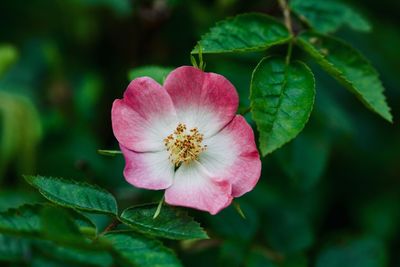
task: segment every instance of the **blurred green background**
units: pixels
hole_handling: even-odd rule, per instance
[[[128,83],[128,71],[138,66],[155,65],[174,67],[190,64],[189,53],[202,34],[218,20],[244,12],[255,11],[277,16],[281,14],[276,1],[240,0],[193,1],[175,0],[67,0],[2,0],[0,7],[0,210],[42,199],[23,181],[22,174],[37,174],[85,180],[105,187],[116,195],[122,208],[135,204],[158,200],[163,193],[135,189],[125,182],[122,175],[124,163],[121,156],[111,158],[98,155],[96,149],[118,149],[118,144],[112,134],[110,112],[113,99],[121,97]],[[208,231],[212,239],[198,242],[170,243],[186,266],[224,266],[347,267],[400,266],[400,129],[397,123],[400,113],[400,60],[399,1],[381,0],[354,0],[349,2],[368,18],[373,26],[372,33],[356,33],[342,28],[338,34],[364,53],[380,72],[396,122],[392,126],[365,109],[355,98],[315,65],[311,65],[317,79],[317,101],[310,121],[298,138],[263,160],[263,175],[255,190],[238,200],[248,219],[244,220],[230,207],[216,216],[194,211],[190,211]],[[241,96],[241,107],[247,107],[251,72],[260,58],[260,54],[206,56],[207,71],[222,73],[233,82]],[[294,50],[294,56],[303,57],[299,50]],[[108,223],[104,218],[97,222],[103,226]]]

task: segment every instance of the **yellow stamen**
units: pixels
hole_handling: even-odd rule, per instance
[[[173,133],[169,135],[164,139],[164,143],[167,149],[170,154],[169,158],[172,163],[176,166],[178,166],[182,163],[188,163],[193,160],[197,160],[200,153],[206,150],[207,146],[202,144],[203,138],[203,134],[199,133],[198,129],[194,128],[190,129],[188,134],[186,125],[180,122],[177,127]]]

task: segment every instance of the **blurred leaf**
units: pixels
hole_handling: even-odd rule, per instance
[[[0,175],[0,179],[1,179],[8,166],[14,162],[19,175],[23,173],[28,174],[33,172],[35,161],[35,152],[37,144],[41,138],[42,132],[40,119],[37,111],[31,100],[24,96],[6,92],[0,90]]]
[[[96,112],[96,108],[99,102],[102,95],[103,88],[103,84],[101,79],[98,75],[91,73],[87,73],[82,79],[81,83],[76,86],[76,91],[74,92],[74,96],[73,100],[76,107],[77,113],[87,121],[93,120],[98,114]]]
[[[225,240],[222,245],[221,249],[219,262],[219,266],[223,266],[238,267],[243,266],[243,263],[246,256],[247,248],[248,244],[244,242],[228,240]]]
[[[36,237],[40,235],[43,231],[43,218],[40,217],[42,209],[45,208],[57,209],[49,205],[34,204],[36,205],[27,204],[15,209],[14,208],[4,212],[0,212],[0,232],[18,235],[24,235]],[[92,235],[95,235],[96,231],[95,225],[85,216],[73,210],[65,210],[59,206],[57,210],[61,213],[65,214],[73,221],[72,224],[77,226],[81,232]],[[60,220],[64,217],[54,217],[50,216],[45,216],[50,220],[58,219],[56,223],[64,223]],[[53,233],[57,234],[59,230],[54,229]],[[47,226],[45,231],[51,231],[51,229],[49,230]],[[51,227],[56,224],[53,223]],[[50,239],[52,239],[50,235]]]
[[[323,132],[309,129],[306,129],[292,142],[283,148],[276,152],[281,169],[288,175],[296,186],[297,187],[304,190],[308,190],[316,184],[322,175],[326,167],[330,152],[331,139],[324,134]]]
[[[393,239],[396,235],[398,227],[400,220],[400,212],[398,208],[399,198],[397,192],[396,195],[386,192],[383,196],[379,196],[374,198],[370,198],[362,203],[360,207],[355,211],[357,216],[356,219],[358,219],[364,231],[371,235],[375,236],[384,240],[389,240]]]
[[[280,252],[289,254],[294,253],[301,252],[313,245],[314,237],[312,226],[309,219],[304,212],[298,209],[288,208],[281,205],[274,208],[270,208],[267,212],[266,224],[263,228],[266,238],[270,246],[275,250]]]
[[[325,70],[352,92],[370,109],[380,115],[389,122],[392,122],[392,117],[389,106],[387,105],[385,97],[383,93],[384,89],[376,71],[364,57],[357,51],[349,45],[342,41],[331,37],[313,32],[309,31],[301,34],[298,39],[298,44],[316,60],[321,66]]]
[[[18,58],[18,52],[14,46],[6,44],[0,44],[0,78],[8,69]]]
[[[13,237],[1,234],[0,235],[0,262],[3,261],[8,261],[17,262],[22,261],[26,258],[27,258],[29,251],[29,245],[27,241],[23,239],[21,239],[17,237]]]
[[[59,178],[36,176],[24,176],[27,182],[39,190],[42,195],[50,201],[62,206],[73,208],[90,212],[102,213],[116,215],[117,213],[117,204],[115,198],[110,193],[99,187],[85,183],[81,183],[71,180],[67,180]]]
[[[254,248],[250,253],[247,259],[246,266],[247,267],[278,267],[278,265],[273,261],[274,253],[264,248]]]
[[[146,76],[151,78],[158,82],[158,83],[162,85],[164,81],[167,76],[173,69],[172,67],[152,66],[141,66],[143,67],[138,67],[131,70],[130,70],[128,74],[129,80],[133,80],[140,77]]]
[[[24,205],[16,209],[9,209],[8,211],[0,213],[0,232],[19,235],[27,235],[34,236],[38,235],[41,229],[40,219],[39,214],[41,206],[39,205]]]
[[[315,94],[315,84],[313,75],[309,68],[303,63],[299,61],[292,62],[287,66],[284,58],[274,57],[267,57],[262,60],[254,70],[250,87],[251,93],[250,98],[253,118],[257,125],[260,135],[260,148],[263,156],[267,155],[291,140],[303,129],[309,117],[313,107]]]
[[[236,211],[232,206],[223,210],[215,216],[211,216],[207,217],[209,223],[214,231],[222,237],[228,239],[239,241],[243,241],[250,242],[255,235],[259,225],[259,219],[258,215],[252,206],[243,201],[239,201],[241,207],[247,219],[243,219]]]
[[[37,247],[43,254],[43,255],[55,260],[58,260],[69,264],[69,266],[83,265],[84,266],[99,266],[103,267],[112,266],[113,262],[113,259],[109,253],[105,251],[92,250],[82,250],[75,248],[70,248],[64,247],[54,244],[50,242],[42,242],[37,243]],[[37,258],[36,254],[34,258]]]
[[[128,263],[132,266],[143,267],[152,267],[156,266],[161,267],[175,267],[182,266],[173,251],[163,246],[162,243],[157,240],[145,237],[145,236],[131,232],[110,232],[105,234],[103,238],[111,243],[115,251]]]
[[[215,26],[211,28],[209,32],[202,37],[199,43],[204,54],[209,53],[245,52],[265,50],[272,46],[284,43],[290,39],[290,35],[285,26],[273,18],[260,13],[250,13],[240,15],[218,22]],[[195,54],[199,53],[197,45],[190,53]]]
[[[291,9],[296,13],[312,27],[318,31],[324,33],[333,32],[345,25],[355,30],[360,31],[367,32],[371,30],[371,27],[368,21],[351,7],[339,1],[331,0],[326,0],[322,1],[316,0],[291,0],[290,5]]]
[[[146,204],[143,205],[131,207],[123,211],[122,215],[120,216],[122,221],[138,231],[142,233],[164,238],[180,240],[191,239],[204,239],[208,238],[207,234],[201,227],[192,217],[188,216],[187,212],[182,209],[172,207],[165,205],[163,206],[159,215],[154,220],[153,217],[157,208],[157,204]]]
[[[52,240],[56,240],[64,243],[68,243],[85,242],[84,238],[80,232],[77,226],[67,211],[56,207],[48,206],[44,206],[40,212],[41,218],[41,226],[42,232],[46,238]]]
[[[25,204],[33,203],[39,199],[38,197],[39,195],[34,192],[22,190],[14,188],[8,188],[10,189],[0,191],[0,211],[5,211],[11,208],[16,208]]]
[[[369,238],[360,239],[351,241],[344,244],[335,245],[328,247],[321,251],[317,258],[316,263],[316,267],[382,267],[387,266],[387,260],[383,243],[378,240],[373,239]]]

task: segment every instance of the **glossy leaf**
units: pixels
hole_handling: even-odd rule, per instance
[[[256,123],[260,134],[260,148],[263,156],[267,155],[291,140],[303,129],[309,117],[312,110],[315,96],[315,84],[313,75],[309,68],[303,63],[299,61],[294,61],[287,65],[284,58],[276,57],[267,57],[260,61],[253,73],[250,87],[251,91],[250,99],[253,119]]]
[[[162,243],[154,239],[132,232],[109,232],[102,238],[111,243],[113,248],[130,266],[145,267],[151,267],[155,266],[160,267],[175,267],[182,266],[173,251],[163,246]]]
[[[138,231],[147,234],[159,237],[178,240],[191,239],[203,239],[208,238],[207,234],[201,227],[192,217],[188,216],[187,212],[181,209],[172,207],[165,205],[163,206],[159,215],[154,220],[153,217],[157,208],[157,204],[148,204],[146,205],[134,206],[123,211],[121,218],[122,221]]]
[[[62,206],[83,210],[91,212],[110,214],[117,215],[117,206],[115,198],[108,192],[96,186],[78,182],[71,180],[67,180],[58,178],[39,176],[25,176],[25,178],[29,184],[38,189],[41,194],[50,201]]]
[[[158,83],[163,84],[165,79],[169,73],[174,69],[170,67],[154,66],[142,66],[133,69],[129,71],[128,78],[129,76],[129,80],[133,80],[139,77],[141,77],[146,76],[151,78],[158,82]]]
[[[352,7],[347,5],[343,2],[332,0],[326,0],[322,1],[318,0],[291,0],[290,5],[291,9],[297,14],[313,28],[321,32],[327,33],[328,32],[334,32],[343,26],[347,26],[355,30],[366,32],[371,30],[371,27],[368,21],[360,14],[355,11]]]
[[[325,70],[359,98],[368,108],[381,116],[388,121],[392,123],[392,116],[384,94],[384,89],[377,72],[359,52],[341,40],[314,32],[309,31],[301,34],[298,38],[298,44],[316,60],[321,66]]]
[[[272,46],[287,42],[290,38],[289,33],[284,25],[269,16],[259,13],[249,13],[240,15],[218,22],[216,26],[212,27],[208,33],[203,36],[199,42],[203,54],[210,53],[245,52],[264,50]],[[197,45],[191,53],[196,55],[199,51]]]

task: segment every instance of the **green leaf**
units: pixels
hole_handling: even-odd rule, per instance
[[[295,61],[287,65],[284,58],[278,57],[268,57],[261,60],[253,72],[250,88],[250,95],[252,115],[260,134],[260,148],[263,156],[267,155],[291,140],[303,129],[309,117],[313,107],[315,95],[315,84],[313,75],[309,68],[303,63],[299,61]]]
[[[25,240],[18,238],[0,234],[0,261],[21,261],[28,256],[29,250],[29,243]]]
[[[348,242],[341,242],[341,244],[331,246],[324,249],[318,256],[316,262],[316,267],[382,267],[387,266],[387,257],[385,251],[385,247],[382,241],[370,238],[364,238],[362,239],[355,240]]]
[[[210,53],[244,52],[257,51],[268,49],[269,47],[287,42],[291,37],[285,26],[271,17],[260,13],[249,13],[240,15],[218,22],[208,33],[203,36],[199,42],[201,46],[203,54]],[[198,46],[196,46],[191,53],[196,55],[198,52]]]
[[[314,236],[313,229],[307,214],[297,208],[297,209],[281,206],[275,206],[277,207],[267,209],[267,221],[263,228],[264,234],[269,245],[275,250],[289,254],[301,252],[309,248],[314,243]]]
[[[65,179],[40,176],[24,176],[28,183],[39,190],[42,195],[50,201],[62,206],[73,208],[90,212],[109,214],[116,215],[117,213],[117,204],[115,198],[108,192],[96,186]]]
[[[384,94],[384,89],[377,72],[363,56],[359,52],[343,41],[338,39],[311,31],[308,31],[301,34],[298,38],[298,44],[316,60],[321,66],[325,70],[359,98],[368,108],[381,116],[388,121],[392,123],[392,116]]]
[[[109,252],[96,250],[82,250],[75,248],[69,248],[57,245],[53,243],[45,241],[37,242],[35,249],[39,250],[46,256],[52,259],[61,261],[69,264],[69,266],[81,266],[77,264],[95,266],[99,266],[103,267],[112,266],[113,260]]]
[[[10,66],[18,59],[18,51],[11,45],[5,44],[1,44],[0,47],[0,75],[1,77],[3,73],[7,71]]]
[[[40,205],[24,205],[16,209],[9,209],[8,211],[0,213],[0,232],[3,233],[15,234],[38,235],[41,229],[41,226],[39,214],[41,207]]]
[[[44,227],[46,231],[50,231],[49,228],[56,227],[54,231],[57,235],[60,231],[58,223],[66,216],[70,217],[72,224],[79,228],[80,232],[94,236],[96,233],[96,226],[85,216],[73,210],[67,210],[62,208],[49,205],[42,205],[38,204],[32,205],[27,204],[15,209],[14,208],[4,212],[0,212],[0,233],[7,233],[15,235],[23,235],[37,237],[43,233],[43,218],[41,218],[42,209],[57,209],[64,214],[63,217],[57,216],[47,216],[51,222],[54,218],[58,219],[48,227]],[[45,225],[49,224],[45,221]],[[53,240],[55,238],[49,238]]]
[[[326,167],[330,152],[331,138],[318,129],[313,129],[307,128],[292,142],[280,150],[276,153],[280,167],[288,176],[296,187],[303,190],[308,190],[315,186],[321,177]]]
[[[154,220],[153,217],[157,208],[157,204],[146,204],[143,205],[131,207],[123,211],[120,219],[126,224],[140,232],[151,235],[164,238],[180,240],[191,239],[203,239],[208,238],[207,234],[193,218],[187,215],[187,212],[181,209],[172,207],[165,205],[163,206],[159,215]]]
[[[333,32],[344,26],[348,26],[354,30],[365,32],[371,31],[371,27],[368,21],[351,7],[339,1],[329,0],[319,1],[321,0],[291,0],[290,5],[291,9],[304,21],[313,28],[324,33]]]
[[[44,206],[40,212],[41,216],[41,226],[42,232],[47,239],[54,240],[58,240],[63,243],[86,242],[83,236],[80,232],[77,226],[67,211],[54,206]]]
[[[132,232],[109,232],[102,238],[110,242],[116,252],[128,263],[133,266],[142,267],[175,267],[182,266],[173,251],[163,246],[162,243],[157,240]]]
[[[129,71],[128,75],[129,79],[129,80],[133,80],[139,77],[141,77],[146,76],[151,78],[158,82],[158,83],[163,84],[165,79],[169,73],[174,69],[170,67],[154,66],[150,66],[152,65],[148,66],[144,66],[135,68]]]

